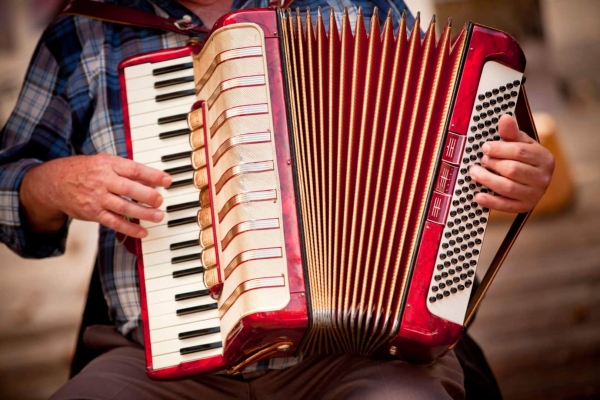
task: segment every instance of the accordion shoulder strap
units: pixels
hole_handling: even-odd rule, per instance
[[[189,21],[176,19],[171,17],[164,18],[157,15],[126,7],[108,3],[104,3],[88,0],[73,0],[58,16],[69,15],[73,15],[82,16],[108,22],[124,25],[135,26],[168,31],[183,35],[189,35],[195,33],[208,33],[211,29],[204,27],[197,27],[190,25]],[[270,7],[278,7],[285,8],[289,7],[293,0],[271,0],[269,3]]]
[[[81,16],[122,25],[135,26],[173,32],[182,35],[189,35],[195,33],[208,33],[210,29],[203,27],[196,27],[189,24],[189,21],[176,19],[171,17],[164,18],[157,15],[138,10],[131,8],[108,3],[104,3],[88,0],[72,0],[70,3],[58,16],[71,15]]]
[[[269,6],[272,7],[277,7],[285,9],[289,7],[294,0],[273,0],[269,1]]]
[[[474,316],[474,315],[480,303],[498,272],[516,239],[529,217],[532,211],[524,213],[518,213],[504,239],[496,253],[477,290],[472,297],[468,306],[464,325],[466,328]],[[537,133],[527,98],[525,87],[522,85],[522,92],[517,103],[515,111],[515,116],[519,125],[519,129],[523,131],[534,140],[539,141]]]
[[[197,27],[190,25],[189,21],[176,19],[171,17],[164,18],[153,14],[130,8],[108,3],[104,3],[88,0],[72,0],[70,3],[58,16],[71,15],[76,15],[113,23],[124,25],[143,27],[174,32],[183,35],[189,35],[193,33],[208,33],[211,29],[204,27]],[[270,7],[276,7],[285,8],[289,7],[293,0],[272,0],[268,3]]]

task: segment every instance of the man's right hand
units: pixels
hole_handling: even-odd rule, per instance
[[[141,238],[147,236],[147,230],[123,217],[156,222],[160,222],[164,216],[164,212],[158,209],[163,200],[161,196],[154,188],[158,186],[167,187],[171,185],[171,178],[169,174],[121,157],[107,154],[99,154],[91,156],[73,156],[49,161],[33,168],[25,174],[20,190],[20,201],[32,231],[39,233],[51,233],[60,230],[66,219],[67,215],[80,220],[95,221],[127,236]]]

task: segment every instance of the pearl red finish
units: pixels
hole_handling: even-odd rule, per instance
[[[264,30],[272,115],[283,210],[283,222],[291,299],[287,307],[277,312],[264,312],[244,317],[228,337],[223,355],[189,362],[173,367],[156,370],[152,368],[145,287],[141,285],[142,316],[145,324],[144,337],[147,344],[146,349],[148,375],[155,379],[175,379],[224,369],[241,362],[257,352],[283,340],[294,342],[286,353],[269,353],[268,358],[294,355],[309,325],[309,314],[303,263],[292,157],[290,149],[288,126],[288,114],[278,30],[277,13],[273,10],[253,10],[231,13],[218,20],[214,29],[242,22],[255,23]],[[431,314],[426,306],[427,295],[444,226],[442,217],[437,223],[426,221],[423,226],[416,257],[408,278],[406,299],[401,313],[399,330],[395,338],[376,352],[380,356],[394,356],[411,362],[430,363],[445,352],[462,335],[463,326],[442,319]],[[467,131],[483,66],[488,61],[496,61],[519,71],[524,71],[525,61],[523,53],[512,37],[501,32],[478,25],[473,25],[466,44],[467,48],[458,79],[459,83],[452,108],[449,113],[448,134],[458,140],[457,148],[462,148]],[[155,62],[198,52],[200,48],[189,46],[180,49],[170,50],[132,58],[122,63],[121,68],[147,61]],[[125,117],[125,125],[129,154],[131,158],[129,123]],[[144,277],[143,260],[139,257],[138,266],[141,283]],[[123,90],[123,106],[127,107],[126,94]],[[137,241],[138,254],[141,254],[141,243]],[[124,85],[124,73],[120,80]]]
[[[463,330],[463,326],[442,319],[430,313],[426,305],[428,289],[434,271],[436,257],[444,225],[433,224],[427,221],[424,228],[415,264],[413,269],[398,335],[386,348],[396,347],[396,356],[408,361],[425,364],[430,363],[447,351],[448,347],[458,340]],[[512,37],[505,33],[486,27],[474,24],[467,45],[467,51],[449,124],[449,132],[464,136],[467,132],[484,64],[489,61],[496,61],[518,71],[523,72],[525,67],[525,57],[520,47]]]

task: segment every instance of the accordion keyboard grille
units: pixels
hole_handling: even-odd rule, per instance
[[[347,15],[342,15],[339,30],[334,15],[330,16],[328,30],[320,13],[314,25],[309,12],[304,17],[298,12],[283,16],[282,25],[287,78],[290,95],[293,138],[299,186],[304,241],[311,302],[312,325],[303,346],[302,352],[337,352],[355,354],[370,354],[397,333],[406,284],[443,138],[466,35],[464,29],[452,43],[449,24],[436,43],[434,21],[421,40],[418,17],[411,33],[407,33],[406,20],[402,19],[396,36],[390,14],[381,29],[376,12],[371,20],[369,33],[363,17],[359,15],[353,32]]]

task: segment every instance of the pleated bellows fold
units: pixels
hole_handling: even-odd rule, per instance
[[[368,27],[360,11],[353,31],[346,12],[339,27],[332,12],[329,16],[329,30],[325,26],[320,10],[315,17],[290,12],[282,18],[282,36],[291,109],[292,137],[294,144],[310,299],[311,325],[302,349],[304,353],[325,353],[370,354],[396,334],[409,272],[432,179],[443,134],[464,40],[451,45],[449,24],[437,43],[433,20],[422,40],[418,17],[411,32],[407,32],[404,15],[395,36],[391,13],[382,25],[375,11]]]

